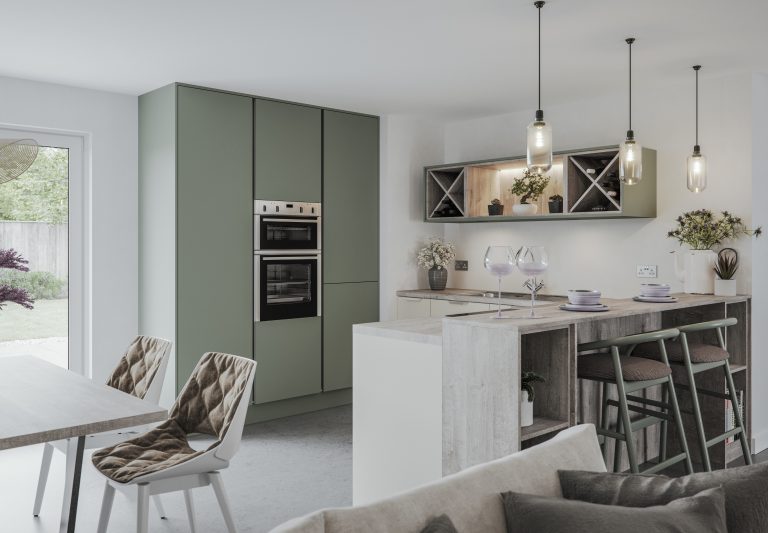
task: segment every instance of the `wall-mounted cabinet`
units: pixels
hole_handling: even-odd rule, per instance
[[[531,215],[514,215],[512,206],[520,202],[520,197],[510,192],[514,181],[521,177],[526,165],[524,157],[426,167],[424,175],[425,183],[425,220],[431,222],[475,222],[615,218],[652,218],[656,216],[656,151],[648,148],[643,148],[643,180],[634,186],[625,186],[619,179],[619,147],[607,147],[555,153],[552,167],[548,173],[549,183],[534,204],[537,212]],[[560,203],[548,201],[553,197],[562,199]]]

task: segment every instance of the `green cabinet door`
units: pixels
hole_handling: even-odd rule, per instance
[[[254,357],[257,362],[257,370],[254,382],[254,402],[262,403],[312,394],[321,392],[322,325],[320,316],[296,319],[256,322],[254,332]]]
[[[199,358],[208,350],[252,357],[253,332],[252,139],[252,98],[189,87],[177,87],[177,217],[176,265],[177,281],[177,387],[182,388]]]
[[[258,99],[254,99],[254,198],[264,200],[320,202],[322,183],[322,110],[315,108],[294,104]]]
[[[323,391],[347,388],[352,386],[352,325],[360,323],[375,322],[379,320],[379,282],[323,284]]]
[[[323,267],[324,283],[379,281],[379,118],[334,111],[324,111],[323,238]]]

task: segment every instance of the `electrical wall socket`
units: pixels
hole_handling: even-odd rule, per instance
[[[455,271],[468,271],[468,260],[456,260],[455,263]]]
[[[657,278],[657,265],[637,265],[637,271],[636,276],[639,278]]]

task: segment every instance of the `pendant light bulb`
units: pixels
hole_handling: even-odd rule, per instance
[[[628,38],[625,40],[629,47],[629,127],[625,141],[620,146],[619,157],[620,161],[619,176],[620,181],[626,185],[634,185],[642,180],[642,146],[635,140],[632,125],[632,45],[636,40],[633,38]]]
[[[535,116],[535,120],[528,125],[527,132],[527,168],[533,172],[540,173],[547,172],[552,166],[552,133],[551,126],[544,121],[543,111],[541,108],[541,8],[545,5],[545,1],[533,2],[538,11],[538,108]]]
[[[695,72],[696,82],[696,110],[695,114],[696,118],[696,143],[694,147],[693,152],[687,159],[687,188],[694,193],[698,193],[704,190],[707,185],[707,170],[706,159],[701,153],[698,137],[698,76],[701,66],[696,64],[693,68]]]

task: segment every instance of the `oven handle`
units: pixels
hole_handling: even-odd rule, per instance
[[[314,219],[302,218],[288,219],[290,218],[269,218],[263,217],[262,220],[264,222],[278,222],[295,223],[299,223],[318,224],[318,220]]]
[[[266,261],[291,260],[317,260],[320,258],[317,256],[303,256],[293,255],[291,256],[261,256],[261,260]]]

